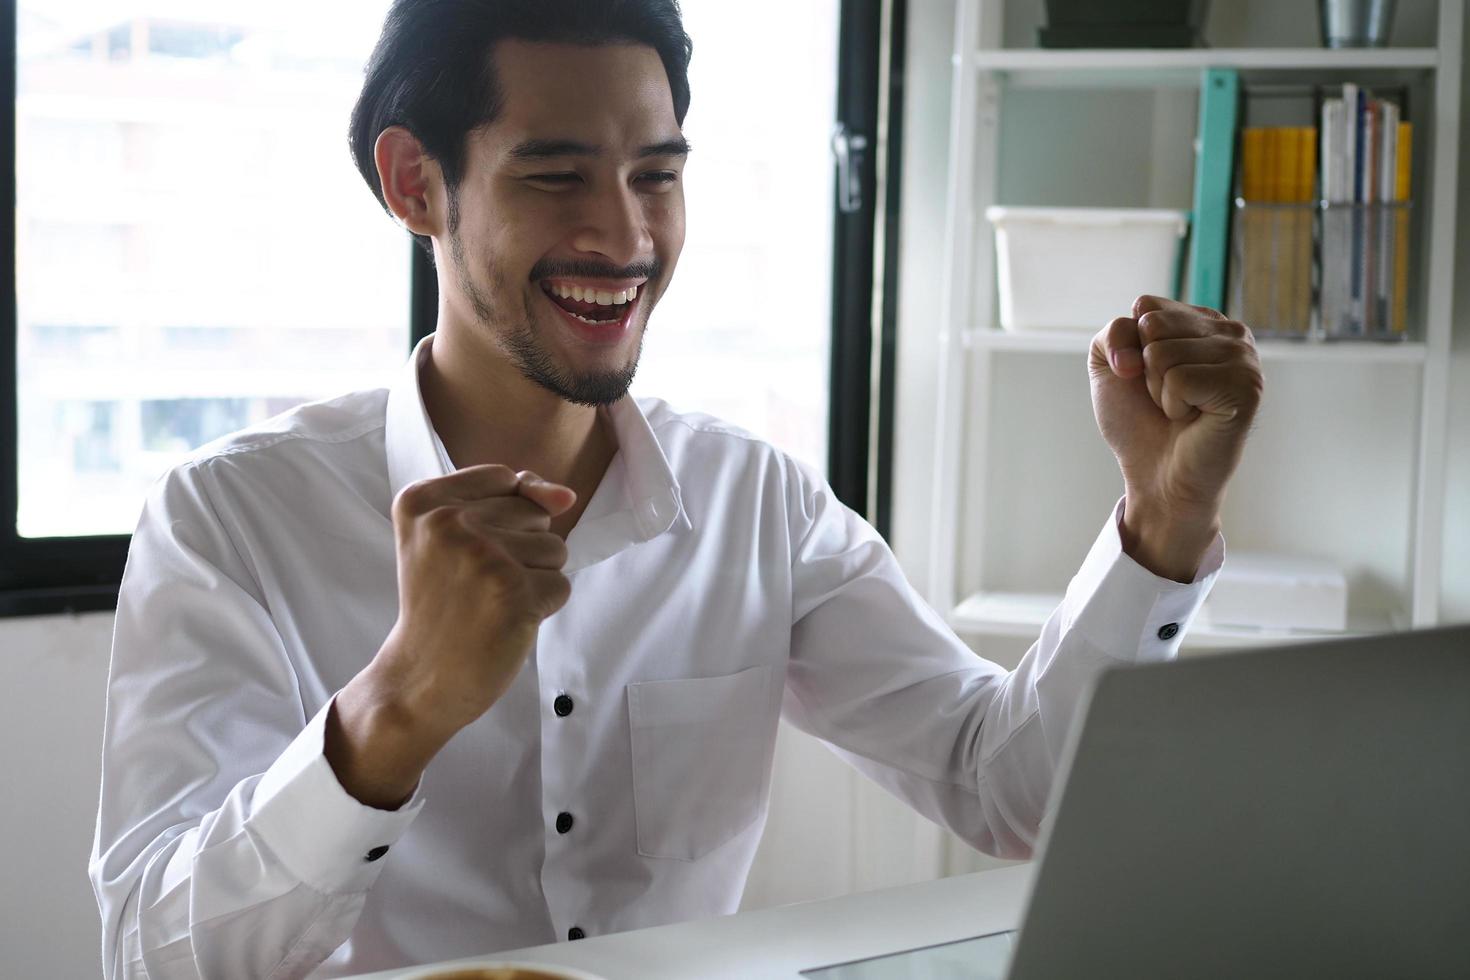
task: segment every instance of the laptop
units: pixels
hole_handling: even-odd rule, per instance
[[[1470,977],[1470,626],[1327,641],[1113,669],[1100,676],[1058,772],[1059,794],[1043,827],[1038,866],[1020,930],[802,972],[812,980],[1036,980],[1055,978]]]

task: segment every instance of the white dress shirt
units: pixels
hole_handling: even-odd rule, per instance
[[[568,541],[571,601],[541,625],[535,648],[507,693],[432,760],[413,799],[396,812],[367,807],[344,792],[323,754],[324,719],[333,696],[373,657],[398,616],[391,500],[406,484],[454,469],[424,410],[417,378],[432,338],[424,340],[395,384],[304,406],[206,447],[154,485],[133,538],[117,610],[109,685],[100,805],[90,871],[102,915],[105,977],[334,977],[735,911],[765,820],[778,719],[830,742],[844,758],[920,812],[986,852],[1022,857],[1034,844],[1059,752],[1086,684],[1107,664],[1172,657],[1223,558],[1218,539],[1193,585],[1156,578],[1121,553],[1115,511],[1032,649],[1013,673],[974,655],[908,585],[886,543],[811,471],[769,445],[712,418],[625,397],[606,410],[619,450]]]

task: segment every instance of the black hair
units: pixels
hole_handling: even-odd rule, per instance
[[[356,166],[382,206],[388,210],[373,155],[377,137],[390,126],[403,126],[414,135],[440,167],[448,191],[450,232],[458,226],[458,187],[463,175],[467,135],[498,118],[503,98],[491,58],[493,45],[503,39],[597,45],[619,43],[645,44],[657,51],[669,80],[676,119],[682,125],[690,100],[687,70],[693,46],[683,28],[678,0],[393,0],[379,39],[367,64],[363,87],[350,118],[349,143]],[[428,238],[414,236],[432,257]]]

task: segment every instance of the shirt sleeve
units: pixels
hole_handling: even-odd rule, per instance
[[[792,537],[793,627],[783,715],[793,725],[830,743],[834,751],[910,806],[981,850],[1004,857],[1027,858],[1036,841],[1059,759],[1082,699],[1096,674],[1111,665],[1172,658],[1224,560],[1223,540],[1216,536],[1193,583],[1182,584],[1155,576],[1123,553],[1119,531],[1120,501],[1039,636],[1013,672],[974,654],[908,584],[888,546],[866,522],[838,501],[824,481],[796,466],[788,501]]]
[[[209,500],[205,462],[183,466],[160,481],[150,494],[132,542],[119,595],[109,676],[99,811],[89,871],[102,918],[104,978],[292,977],[305,975],[346,940],[385,861],[381,859],[423,806],[418,796],[395,812],[366,807],[344,791],[323,754],[324,729],[332,701],[307,719],[291,664],[251,575]]]

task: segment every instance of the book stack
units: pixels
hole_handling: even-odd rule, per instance
[[[1323,198],[1321,296],[1322,330],[1327,337],[1368,337],[1399,340],[1406,335],[1409,268],[1408,206],[1410,199],[1412,125],[1402,119],[1401,106],[1353,84],[1345,84],[1341,96],[1324,99],[1321,111],[1321,193]]]
[[[1311,319],[1313,211],[1316,165],[1317,129],[1311,127],[1249,127],[1241,130],[1239,186],[1240,198],[1237,251],[1239,263],[1234,312],[1261,334],[1283,336],[1308,334]]]

